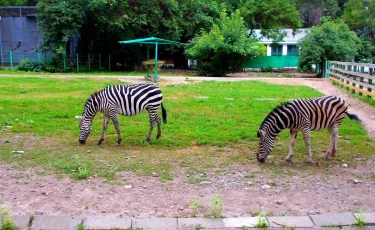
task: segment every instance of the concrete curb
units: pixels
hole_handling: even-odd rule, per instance
[[[255,229],[258,222],[258,217],[217,218],[146,218],[142,219],[132,218],[123,218],[115,216],[89,216],[84,219],[67,215],[39,215],[35,216],[25,215],[12,215],[13,225],[18,229],[46,230],[89,229],[103,230],[106,229],[137,229],[160,230],[195,229],[244,229],[251,228]],[[375,230],[375,213],[355,213],[348,212],[344,213],[337,213],[303,216],[274,216],[265,218],[269,227],[266,229],[278,229],[285,228],[296,229],[296,228],[305,230],[318,228],[321,229],[358,229]],[[367,225],[363,227],[359,227],[355,224],[360,220]],[[0,223],[3,223],[4,220],[0,217]]]

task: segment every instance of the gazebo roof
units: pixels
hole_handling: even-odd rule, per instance
[[[147,37],[149,38],[133,39],[134,40],[119,41],[120,44],[140,43],[143,44],[158,44],[175,45],[184,45],[186,44],[174,41],[164,39],[153,37]]]

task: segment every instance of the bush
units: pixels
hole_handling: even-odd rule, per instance
[[[21,61],[17,67],[17,70],[29,72],[39,72],[43,71],[43,63],[41,63],[37,61],[32,61],[28,59],[25,59]]]

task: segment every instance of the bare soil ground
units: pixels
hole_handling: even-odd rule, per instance
[[[192,200],[198,201],[201,205],[198,216],[203,216],[210,213],[211,198],[216,194],[220,194],[224,208],[223,215],[227,217],[247,216],[258,211],[262,208],[269,214],[278,215],[305,215],[309,214],[352,211],[363,210],[367,212],[375,212],[375,159],[364,160],[358,157],[356,165],[333,165],[317,173],[309,168],[314,166],[306,166],[306,171],[293,170],[293,165],[288,165],[288,173],[273,174],[263,173],[261,168],[258,164],[248,165],[239,165],[228,173],[215,173],[215,169],[207,169],[207,180],[203,182],[192,184],[187,183],[188,176],[183,172],[174,174],[172,181],[160,182],[159,177],[147,176],[138,176],[130,172],[122,172],[118,174],[118,181],[126,181],[127,186],[122,183],[114,184],[105,183],[99,178],[91,178],[87,180],[75,181],[66,177],[59,179],[54,174],[48,175],[40,175],[41,168],[33,168],[21,171],[14,165],[8,165],[0,162],[0,198],[12,214],[70,214],[78,216],[97,215],[115,215],[127,217],[188,217],[192,215],[192,208],[188,208]],[[326,94],[340,95],[350,103],[350,112],[355,113],[362,119],[370,137],[375,137],[375,108],[350,97],[326,80],[322,79],[275,79],[258,79],[269,83],[306,85],[317,89]],[[180,77],[175,79],[162,80],[162,84],[174,83],[178,82],[183,83],[194,80]],[[126,81],[132,81],[128,77]]]

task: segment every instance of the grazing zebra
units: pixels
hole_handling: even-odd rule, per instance
[[[160,138],[161,134],[161,120],[157,112],[160,105],[161,105],[162,111],[163,122],[166,123],[167,114],[162,102],[162,92],[156,85],[149,83],[145,84],[123,85],[113,85],[105,88],[98,92],[93,93],[87,100],[85,104],[82,116],[76,116],[76,118],[80,120],[80,134],[79,141],[81,144],[85,144],[87,138],[92,130],[92,122],[97,112],[102,112],[104,115],[102,136],[101,137],[97,144],[100,145],[104,139],[106,130],[108,126],[109,119],[111,119],[115,126],[118,137],[117,144],[120,145],[122,138],[120,131],[120,126],[118,120],[117,114],[121,114],[127,116],[137,115],[144,110],[147,110],[149,115],[150,127],[149,133],[146,138],[146,142],[150,142],[152,131],[156,121],[158,128],[158,132],[156,138]]]
[[[258,131],[257,136],[260,137],[259,146],[257,153],[257,160],[263,163],[273,148],[275,137],[284,129],[290,129],[290,138],[289,153],[285,160],[290,162],[294,154],[294,147],[298,131],[302,131],[305,144],[307,149],[308,159],[307,159],[309,163],[313,163],[312,156],[310,149],[310,130],[321,130],[327,128],[331,135],[330,145],[326,153],[325,158],[327,159],[330,155],[335,156],[337,146],[338,130],[340,125],[346,114],[352,119],[360,121],[356,115],[347,113],[347,108],[348,106],[342,98],[335,96],[323,96],[323,97],[308,99],[297,99],[279,106],[269,113],[262,123]]]

